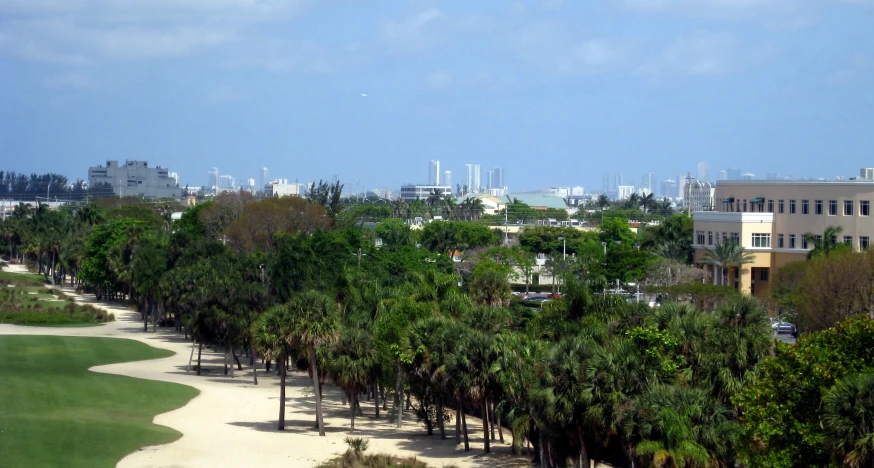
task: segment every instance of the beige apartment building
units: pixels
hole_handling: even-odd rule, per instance
[[[718,182],[715,190],[713,211],[697,211],[693,213],[694,224],[693,243],[695,264],[707,269],[710,280],[715,280],[712,267],[703,260],[705,253],[729,237],[736,238],[746,251],[753,253],[754,261],[740,269],[732,268],[727,270],[725,284],[736,288],[747,294],[763,297],[768,295],[773,274],[787,263],[804,260],[812,246],[802,239],[805,232],[820,236],[828,226],[838,226],[843,229],[838,240],[850,244],[856,251],[869,247],[874,231],[874,219],[871,215],[871,204],[874,199],[874,180],[812,181],[732,180]]]

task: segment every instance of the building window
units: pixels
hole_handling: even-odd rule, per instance
[[[767,212],[772,213],[774,212],[774,201],[772,200],[768,200],[767,205]]]
[[[733,242],[738,243],[739,243],[739,233],[735,232],[734,231],[731,235]]]
[[[821,200],[816,200],[815,203],[815,214],[818,215],[822,215],[823,213],[823,201]]]
[[[845,200],[844,203],[844,216],[853,216],[854,209],[853,202],[852,200]]]
[[[864,201],[860,201],[860,216],[869,216],[870,214],[870,202],[866,200],[862,200]]]
[[[802,235],[801,242],[801,248],[804,249],[808,249],[808,241]]]
[[[748,209],[747,200],[743,200],[743,212],[747,212]]]
[[[779,214],[783,214],[784,212],[784,200],[778,200],[778,212]]]
[[[727,241],[728,239],[727,234],[726,232],[722,232],[722,236],[721,238],[723,243]]]
[[[801,203],[801,214],[804,215],[808,215],[809,213],[809,201],[807,200],[802,200]]]
[[[790,234],[789,237],[789,248],[792,249],[796,248],[796,238],[795,234]]]
[[[707,233],[708,239],[708,245],[713,245],[713,233],[712,231],[708,231]]]
[[[837,214],[837,201],[835,200],[830,200],[829,203],[829,216],[836,216]]]
[[[796,201],[794,200],[790,200],[789,205],[789,213],[792,214],[796,214]]]
[[[784,248],[784,235],[782,234],[778,234],[778,248]]]
[[[765,282],[769,281],[769,269],[767,268],[761,268],[758,270],[760,274],[759,276],[759,280]]]
[[[752,247],[757,248],[770,248],[770,244],[771,234],[769,233],[752,233]]]
[[[704,245],[705,239],[704,231],[697,231],[697,244],[702,245]]]
[[[851,248],[853,244],[853,237],[851,236],[843,236],[843,243],[849,245]]]
[[[860,236],[859,239],[860,245],[860,249],[867,249],[869,246],[870,240],[868,236]]]

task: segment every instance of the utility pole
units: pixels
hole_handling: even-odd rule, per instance
[[[508,209],[505,204],[505,236],[504,245],[508,247],[509,246],[508,235],[508,228],[509,230],[508,223]]]

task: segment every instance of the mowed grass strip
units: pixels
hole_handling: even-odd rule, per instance
[[[126,455],[145,446],[171,442],[182,436],[178,431],[151,423],[154,416],[181,407],[198,394],[196,389],[184,385],[131,378],[87,371],[91,366],[166,357],[174,353],[150,347],[137,341],[122,339],[82,337],[16,336],[0,336],[0,467],[113,467]]]

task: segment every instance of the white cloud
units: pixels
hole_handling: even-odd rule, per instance
[[[264,44],[257,50],[246,50],[243,57],[224,60],[221,64],[224,69],[232,70],[243,69],[257,69],[279,74],[314,74],[318,75],[331,74],[345,71],[367,60],[369,53],[357,43],[351,43],[344,46],[329,48],[310,41],[291,43],[283,41],[273,41]]]
[[[449,87],[453,80],[453,75],[446,71],[441,70],[430,74],[426,79],[426,82],[429,88],[433,90],[443,90]]]
[[[871,75],[871,71],[874,70],[874,62],[868,54],[860,53],[855,53],[849,60],[845,60],[846,65],[830,74],[827,79],[830,84],[841,85],[853,83],[862,78]]]
[[[530,25],[515,35],[515,46],[522,58],[551,72],[563,75],[585,75],[603,72],[615,68],[623,62],[626,54],[625,47],[618,41],[599,38],[575,38],[556,24],[549,22],[543,22]]]
[[[218,86],[206,92],[204,96],[204,103],[214,105],[241,102],[245,100],[245,97],[230,86]]]
[[[60,75],[44,80],[43,84],[46,88],[53,89],[91,90],[96,88],[96,84],[93,79],[83,73],[77,72],[73,72]]]
[[[636,72],[641,75],[646,76],[672,75],[676,74],[687,75],[712,75],[726,73],[744,64],[739,51],[741,42],[731,33],[716,33],[705,31],[700,31],[691,35],[679,38],[663,51],[644,63]]]
[[[807,5],[809,0],[617,0],[625,7],[632,10],[646,12],[662,12],[714,18],[746,18],[761,15],[784,14],[796,12]]]
[[[105,59],[148,59],[183,56],[233,41],[254,22],[272,21],[289,17],[297,12],[302,0],[92,0],[81,2],[62,0],[0,0],[0,10],[5,13],[4,36],[0,41],[0,55],[28,60],[69,64],[80,64]]]
[[[448,15],[435,8],[429,8],[398,21],[385,20],[381,23],[381,37],[384,42],[395,47],[406,49],[415,49],[431,47],[441,40],[435,30],[438,25],[448,19]]]

